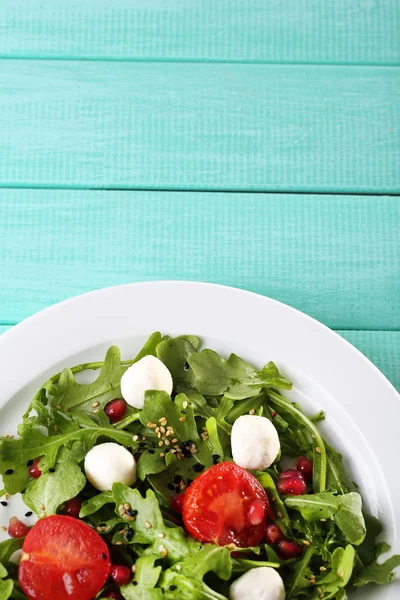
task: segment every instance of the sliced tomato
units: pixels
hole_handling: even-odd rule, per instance
[[[109,551],[104,541],[96,532],[83,522],[71,517],[58,515],[48,517],[41,520],[30,530],[24,542],[19,571],[19,581],[23,590],[30,600],[90,600],[96,596],[105,583],[109,575],[111,565]]]
[[[228,545],[232,543],[239,547],[246,547],[258,545],[261,541],[265,532],[266,516],[270,509],[268,498],[264,489],[254,476],[244,469],[233,463],[224,462],[211,467],[194,480],[185,493],[183,508],[183,518],[186,530],[195,538],[203,542],[210,542],[220,545]]]

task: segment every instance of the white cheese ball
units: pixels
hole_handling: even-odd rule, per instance
[[[92,448],[85,457],[84,467],[87,479],[94,487],[100,491],[107,491],[111,490],[114,483],[119,482],[123,483],[128,486],[132,486],[136,480],[136,462],[134,456],[125,448],[116,443],[110,442],[98,445]]]
[[[280,450],[280,443],[277,431],[271,421],[264,417],[255,415],[243,415],[235,421],[232,428],[231,439],[232,454],[234,462],[243,468],[251,470],[263,470],[269,467],[275,460]]]
[[[121,378],[121,392],[123,397],[129,405],[142,410],[144,403],[145,392],[149,390],[155,390],[164,391],[171,395],[173,388],[173,382],[171,374],[167,367],[155,356],[149,355],[144,357],[128,368]]]
[[[277,571],[270,567],[260,567],[251,569],[236,580],[230,587],[230,600],[285,600],[285,591],[283,581]]]

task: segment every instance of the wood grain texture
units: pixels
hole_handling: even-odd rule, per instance
[[[400,393],[400,371],[399,367],[400,347],[400,332],[376,331],[348,331],[338,330],[337,332],[357,348],[378,367]],[[10,326],[0,326],[0,335],[11,328]]]
[[[0,62],[0,186],[167,189],[301,191],[400,193],[400,68],[251,65],[89,62],[4,60]]]
[[[240,287],[278,299],[300,309],[332,327],[343,329],[400,329],[400,237],[398,233],[400,206],[397,198],[255,194],[33,190],[0,190],[0,323],[12,324],[51,304],[86,291],[127,282],[166,279],[202,280]]]
[[[290,62],[385,64],[398,64],[400,60],[400,48],[398,34],[400,27],[400,3],[396,0],[335,0],[330,2],[315,0],[137,0],[68,0],[2,0],[0,7],[0,55],[8,57],[137,59],[142,60],[176,60]]]

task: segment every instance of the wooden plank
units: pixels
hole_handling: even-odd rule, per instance
[[[400,204],[395,197],[364,197],[255,194],[32,190],[0,190],[0,323],[14,323],[51,304],[86,291],[127,282],[164,279],[202,280],[240,287],[281,300],[313,316],[332,327],[343,329],[400,329],[400,238],[398,231]]]
[[[356,347],[376,365],[400,393],[400,372],[399,367],[400,345],[400,332],[396,331],[349,331],[337,330],[338,333]],[[0,335],[11,328],[10,326],[0,326]]]
[[[18,186],[159,189],[239,190],[400,193],[400,138],[398,128],[400,113],[400,68],[216,64],[212,65],[197,64],[0,60],[0,187]]]
[[[339,331],[338,333],[341,335],[368,357],[383,373],[400,393],[400,371],[399,367],[400,347],[400,332],[378,331]]]
[[[318,0],[207,0],[165,0],[71,0],[67,3],[63,0],[2,0],[0,7],[0,55],[8,57],[74,58],[104,59],[238,61],[385,64],[398,64],[400,60],[400,48],[398,37],[400,29],[400,5],[398,0],[337,0],[330,2]]]

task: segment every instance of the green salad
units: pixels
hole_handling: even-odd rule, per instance
[[[0,544],[0,599],[85,600],[107,598],[133,600],[220,600],[346,599],[353,588],[392,582],[400,556],[378,559],[390,547],[384,542],[375,543],[383,525],[366,511],[357,485],[350,479],[340,454],[323,438],[318,428],[325,414],[306,415],[299,405],[284,398],[291,384],[271,361],[259,370],[232,353],[226,360],[210,349],[200,349],[200,340],[191,334],[172,338],[155,332],[134,359],[122,361],[118,347],[112,345],[102,362],[79,365],[52,376],[35,395],[18,428],[18,436],[0,437],[0,470],[4,488],[0,493],[4,505],[13,499],[8,497],[21,492],[26,506],[38,516],[38,523],[29,528],[15,515],[8,527],[10,538]],[[77,373],[100,370],[93,383],[78,383]],[[19,569],[10,559],[13,552],[23,548]]]

